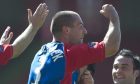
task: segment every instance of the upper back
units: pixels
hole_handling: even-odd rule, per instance
[[[47,84],[57,84],[55,83],[59,84],[59,81],[63,79],[65,67],[64,51],[64,47],[63,43],[59,42],[50,42],[50,43],[43,45],[41,49],[37,52],[31,66],[30,74],[28,83],[30,84],[32,83]],[[57,81],[54,81],[55,80]]]

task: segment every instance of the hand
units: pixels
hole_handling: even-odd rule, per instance
[[[0,40],[0,44],[2,45],[3,44],[9,44],[13,36],[13,32],[10,32],[9,36],[8,34],[10,29],[9,25],[5,30]],[[7,38],[7,36],[8,36],[8,37]]]
[[[29,26],[31,23],[33,27],[38,29],[42,26],[45,21],[47,14],[48,16],[49,9],[48,11],[47,6],[44,2],[43,4],[41,3],[37,8],[33,15],[32,16],[32,12],[31,9],[28,9],[28,18]]]
[[[94,81],[92,76],[90,72],[90,71],[87,70],[85,71],[84,72],[81,76],[78,84],[94,84]]]
[[[117,17],[118,19],[118,14],[116,10],[113,6],[109,4],[106,4],[102,6],[102,10],[100,10],[100,13],[103,14],[103,15],[111,20],[116,20]]]

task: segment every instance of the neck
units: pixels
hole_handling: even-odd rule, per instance
[[[55,41],[59,41],[65,43],[71,43],[65,38],[56,38],[54,36],[52,41],[54,42]]]

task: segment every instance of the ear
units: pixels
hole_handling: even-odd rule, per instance
[[[135,70],[134,75],[135,73],[136,78],[139,76],[140,72],[139,70]]]
[[[70,28],[66,26],[63,26],[62,30],[64,34],[66,34],[70,32]]]

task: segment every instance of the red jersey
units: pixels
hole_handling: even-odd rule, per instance
[[[13,49],[12,45],[8,44],[3,44],[5,45],[0,45],[0,65],[4,65],[8,63],[9,60],[9,58],[10,60],[13,55]]]
[[[78,70],[82,67],[86,65],[91,64],[97,63],[103,61],[105,58],[105,46],[103,42],[97,43],[99,42],[91,42],[93,43],[85,44],[81,44],[79,45],[78,43],[77,47],[75,44],[74,46],[68,45],[65,46],[66,64],[66,69],[64,79],[61,83],[62,84],[75,84],[73,83],[72,82],[72,75],[73,71]]]

